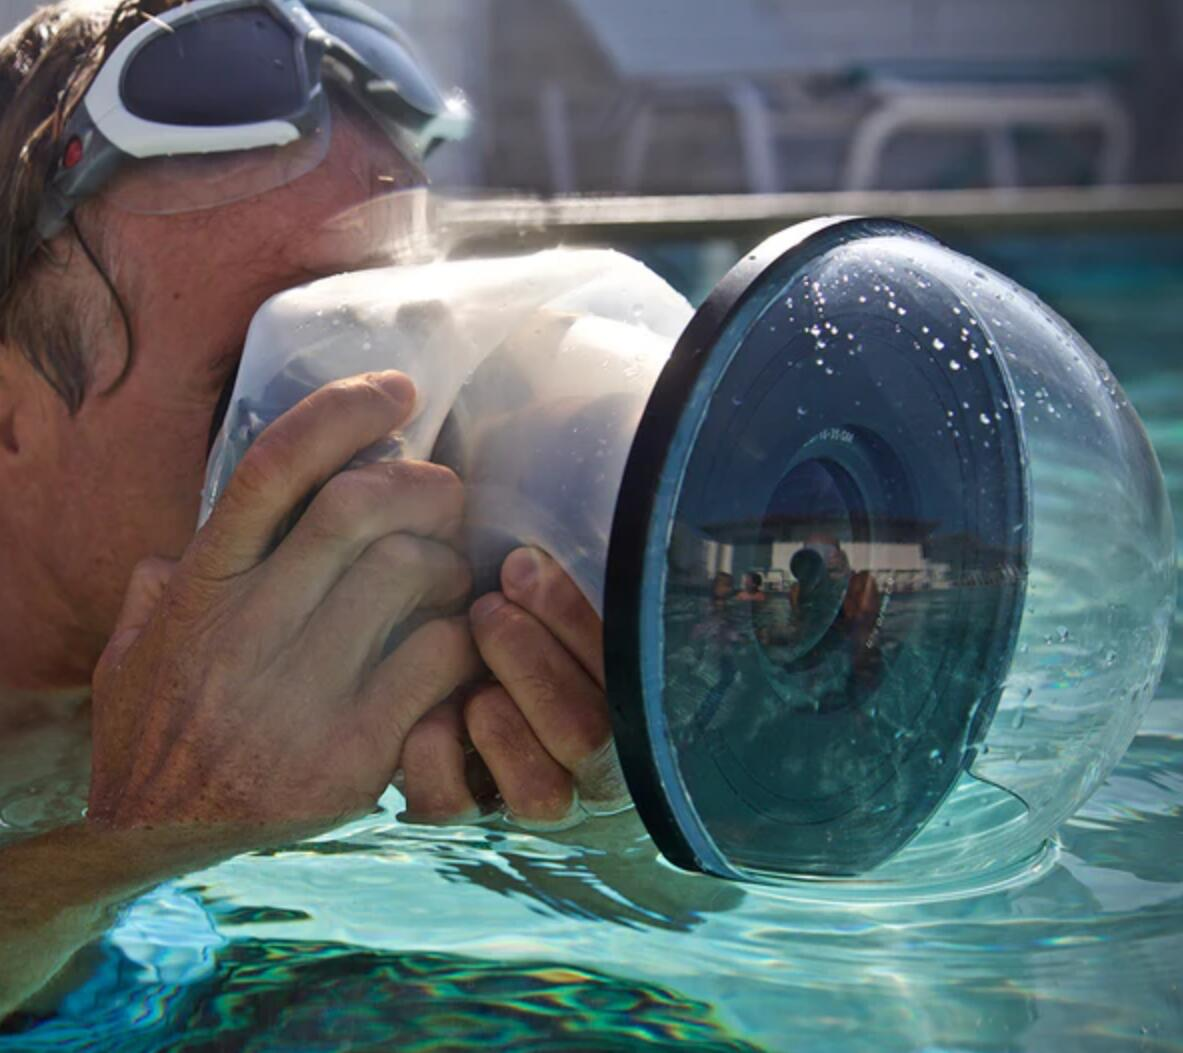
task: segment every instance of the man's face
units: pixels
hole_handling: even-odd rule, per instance
[[[330,151],[318,167],[292,183],[244,201],[201,212],[166,216],[132,215],[97,203],[82,215],[82,231],[102,229],[103,258],[113,263],[111,275],[129,312],[134,331],[135,362],[124,383],[109,395],[102,393],[122,369],[127,347],[122,324],[114,311],[98,341],[94,381],[82,409],[73,419],[47,390],[39,410],[35,492],[23,514],[23,527],[45,564],[72,622],[69,635],[83,682],[111,631],[132,566],[147,555],[179,557],[194,533],[212,415],[220,391],[236,365],[252,315],[275,292],[358,264],[373,251],[372,233],[326,228],[325,223],[351,207],[406,185],[409,165],[363,116],[336,114]],[[75,251],[71,271],[95,290],[101,288],[97,274],[79,267],[81,254]]]

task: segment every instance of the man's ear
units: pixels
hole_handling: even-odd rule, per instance
[[[13,374],[13,359],[15,352],[8,346],[0,345],[0,454],[19,454],[20,444],[15,423],[17,395]]]
[[[29,425],[42,416],[37,403],[42,394],[38,387],[44,384],[17,348],[0,342],[0,463],[24,452],[30,438]]]

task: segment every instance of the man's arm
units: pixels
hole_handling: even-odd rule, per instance
[[[78,950],[101,935],[122,903],[160,882],[191,870],[206,867],[248,848],[260,847],[266,839],[278,843],[309,833],[305,827],[272,828],[265,839],[257,828],[167,826],[157,829],[106,831],[80,823],[6,846],[0,852],[0,1020],[21,1005],[63,969]]]
[[[92,697],[92,768],[87,821],[0,850],[0,1006],[8,1012],[60,970],[78,948],[102,932],[114,907],[157,882],[243,851],[330,826],[373,805],[397,765],[406,733],[421,715],[483,668],[463,618],[432,618],[432,612],[465,597],[469,571],[449,543],[459,525],[463,496],[459,481],[445,469],[409,461],[340,472],[357,451],[397,429],[412,412],[414,389],[401,374],[378,374],[328,386],[287,413],[252,446],[215,513],[178,563],[150,559],[136,569],[118,624],[95,672]],[[422,622],[391,656],[382,648],[392,629],[413,614]],[[293,511],[315,490],[318,496],[278,547],[273,541]]]

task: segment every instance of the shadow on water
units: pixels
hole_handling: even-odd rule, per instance
[[[624,812],[569,831],[552,832],[543,840],[504,826],[460,830],[398,825],[380,812],[373,817],[381,828],[364,831],[357,839],[317,841],[257,854],[261,857],[295,853],[315,857],[349,856],[359,853],[386,853],[398,846],[430,862],[435,876],[446,883],[485,890],[513,901],[541,914],[607,922],[632,928],[689,932],[701,924],[704,916],[738,908],[746,894],[741,886],[677,870],[661,862],[635,811]]]

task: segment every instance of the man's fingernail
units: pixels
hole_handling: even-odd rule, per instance
[[[470,608],[470,616],[473,622],[479,622],[490,616],[505,604],[505,598],[501,593],[493,592],[480,597]]]
[[[506,559],[503,565],[502,574],[504,584],[512,588],[523,591],[527,590],[533,586],[538,578],[539,564],[538,556],[534,550],[527,548],[519,548],[511,553]]]
[[[413,405],[416,397],[415,386],[408,376],[400,372],[391,371],[377,375],[376,383],[394,400],[402,405],[408,406]]]

